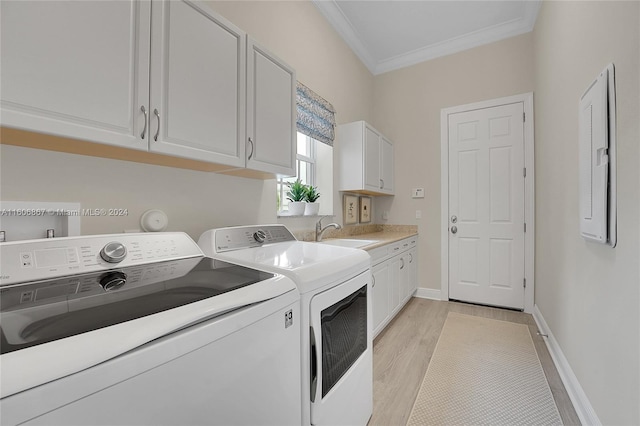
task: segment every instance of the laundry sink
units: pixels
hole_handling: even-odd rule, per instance
[[[340,239],[330,239],[322,241],[319,243],[324,244],[338,246],[352,248],[358,248],[367,246],[379,242],[376,240],[354,239],[344,239],[338,238]]]

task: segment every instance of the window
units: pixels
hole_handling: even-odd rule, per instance
[[[320,201],[320,214],[333,214],[333,153],[331,147],[299,132],[297,134],[297,148],[296,177],[281,178],[277,180],[277,202],[278,214],[287,215],[289,200],[287,199],[288,183],[294,182],[298,178],[305,184],[317,187],[321,195]]]
[[[288,184],[299,178],[303,184],[315,186],[323,199],[319,201],[320,215],[333,215],[333,152],[332,147],[335,134],[335,111],[332,105],[302,83],[297,82],[296,91],[296,104],[297,112],[296,125],[298,130],[297,137],[297,148],[296,177],[277,179],[277,210],[279,215],[287,216],[289,202],[287,198]]]

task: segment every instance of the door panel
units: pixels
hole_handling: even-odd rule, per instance
[[[296,111],[295,107],[296,79],[294,70],[259,46],[253,40],[249,39],[248,46],[247,105],[247,139],[251,138],[248,148],[247,167],[256,170],[290,176],[296,174],[295,162],[296,154]]]
[[[393,193],[394,187],[394,157],[393,159],[394,152],[392,143],[383,137],[380,138],[381,150],[381,157],[380,176],[383,192],[388,193]]]
[[[148,108],[149,80],[150,2],[130,0],[113,2],[109,1],[8,1],[0,3],[1,11],[2,69],[1,76],[2,98],[2,125],[39,132],[145,150],[149,144],[141,136],[145,121],[141,106]]]
[[[245,84],[245,34],[240,30],[197,3],[183,1],[153,2],[152,15],[152,50],[150,124],[150,151],[240,167],[244,166],[244,145],[245,119],[244,106]],[[153,136],[158,133],[157,141]]]
[[[378,327],[388,318],[390,311],[389,306],[390,302],[389,285],[389,268],[385,261],[383,263],[372,268],[373,283],[374,283],[372,290],[373,296],[373,310],[372,314],[373,318],[373,326],[374,332],[379,332]]]
[[[524,177],[522,172],[524,163],[523,103],[506,105],[449,115],[449,253],[449,298],[478,303],[522,309],[524,305]]]
[[[366,272],[316,295],[310,299],[310,322],[312,333],[315,337],[315,346],[311,351],[315,351],[317,362],[316,378],[311,405],[311,423],[315,425],[348,424],[366,424],[372,412],[372,353],[371,274]],[[366,335],[366,348],[327,393],[323,395],[324,379],[329,372],[324,371],[324,357],[332,358],[339,353],[346,353],[358,349],[356,343],[361,343]],[[358,315],[344,317],[335,326],[335,332],[342,332],[343,339],[336,339],[336,343],[343,348],[339,351],[332,351],[330,347],[325,346],[325,337],[321,334],[325,329],[323,323],[334,314],[347,314],[348,308],[332,310],[336,303],[352,298],[356,293],[358,298],[350,300],[359,305],[355,311]],[[337,365],[353,358],[349,357],[330,360]],[[366,289],[366,307],[359,304],[364,300],[361,291]],[[364,308],[368,314],[361,315]],[[354,335],[359,336],[355,340]]]
[[[380,139],[379,135],[367,126],[365,124],[364,153],[364,184],[365,188],[377,191],[381,188],[380,181]]]

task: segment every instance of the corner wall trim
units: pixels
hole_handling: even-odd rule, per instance
[[[558,343],[543,317],[536,303],[534,307],[533,316],[539,330],[543,334],[549,335],[544,340],[561,379],[572,402],[575,410],[582,424],[586,425],[601,426],[602,424],[599,419],[588,398],[581,386],[570,365],[563,353]]]
[[[418,287],[414,296],[415,297],[427,299],[436,300],[440,301],[441,299],[442,301],[441,294],[441,290],[437,289],[426,288]]]

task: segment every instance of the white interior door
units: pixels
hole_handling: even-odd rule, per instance
[[[524,207],[525,199],[523,102],[481,109],[448,115],[449,145],[449,298],[463,301],[522,309],[524,308],[524,276],[525,255],[524,246]]]

